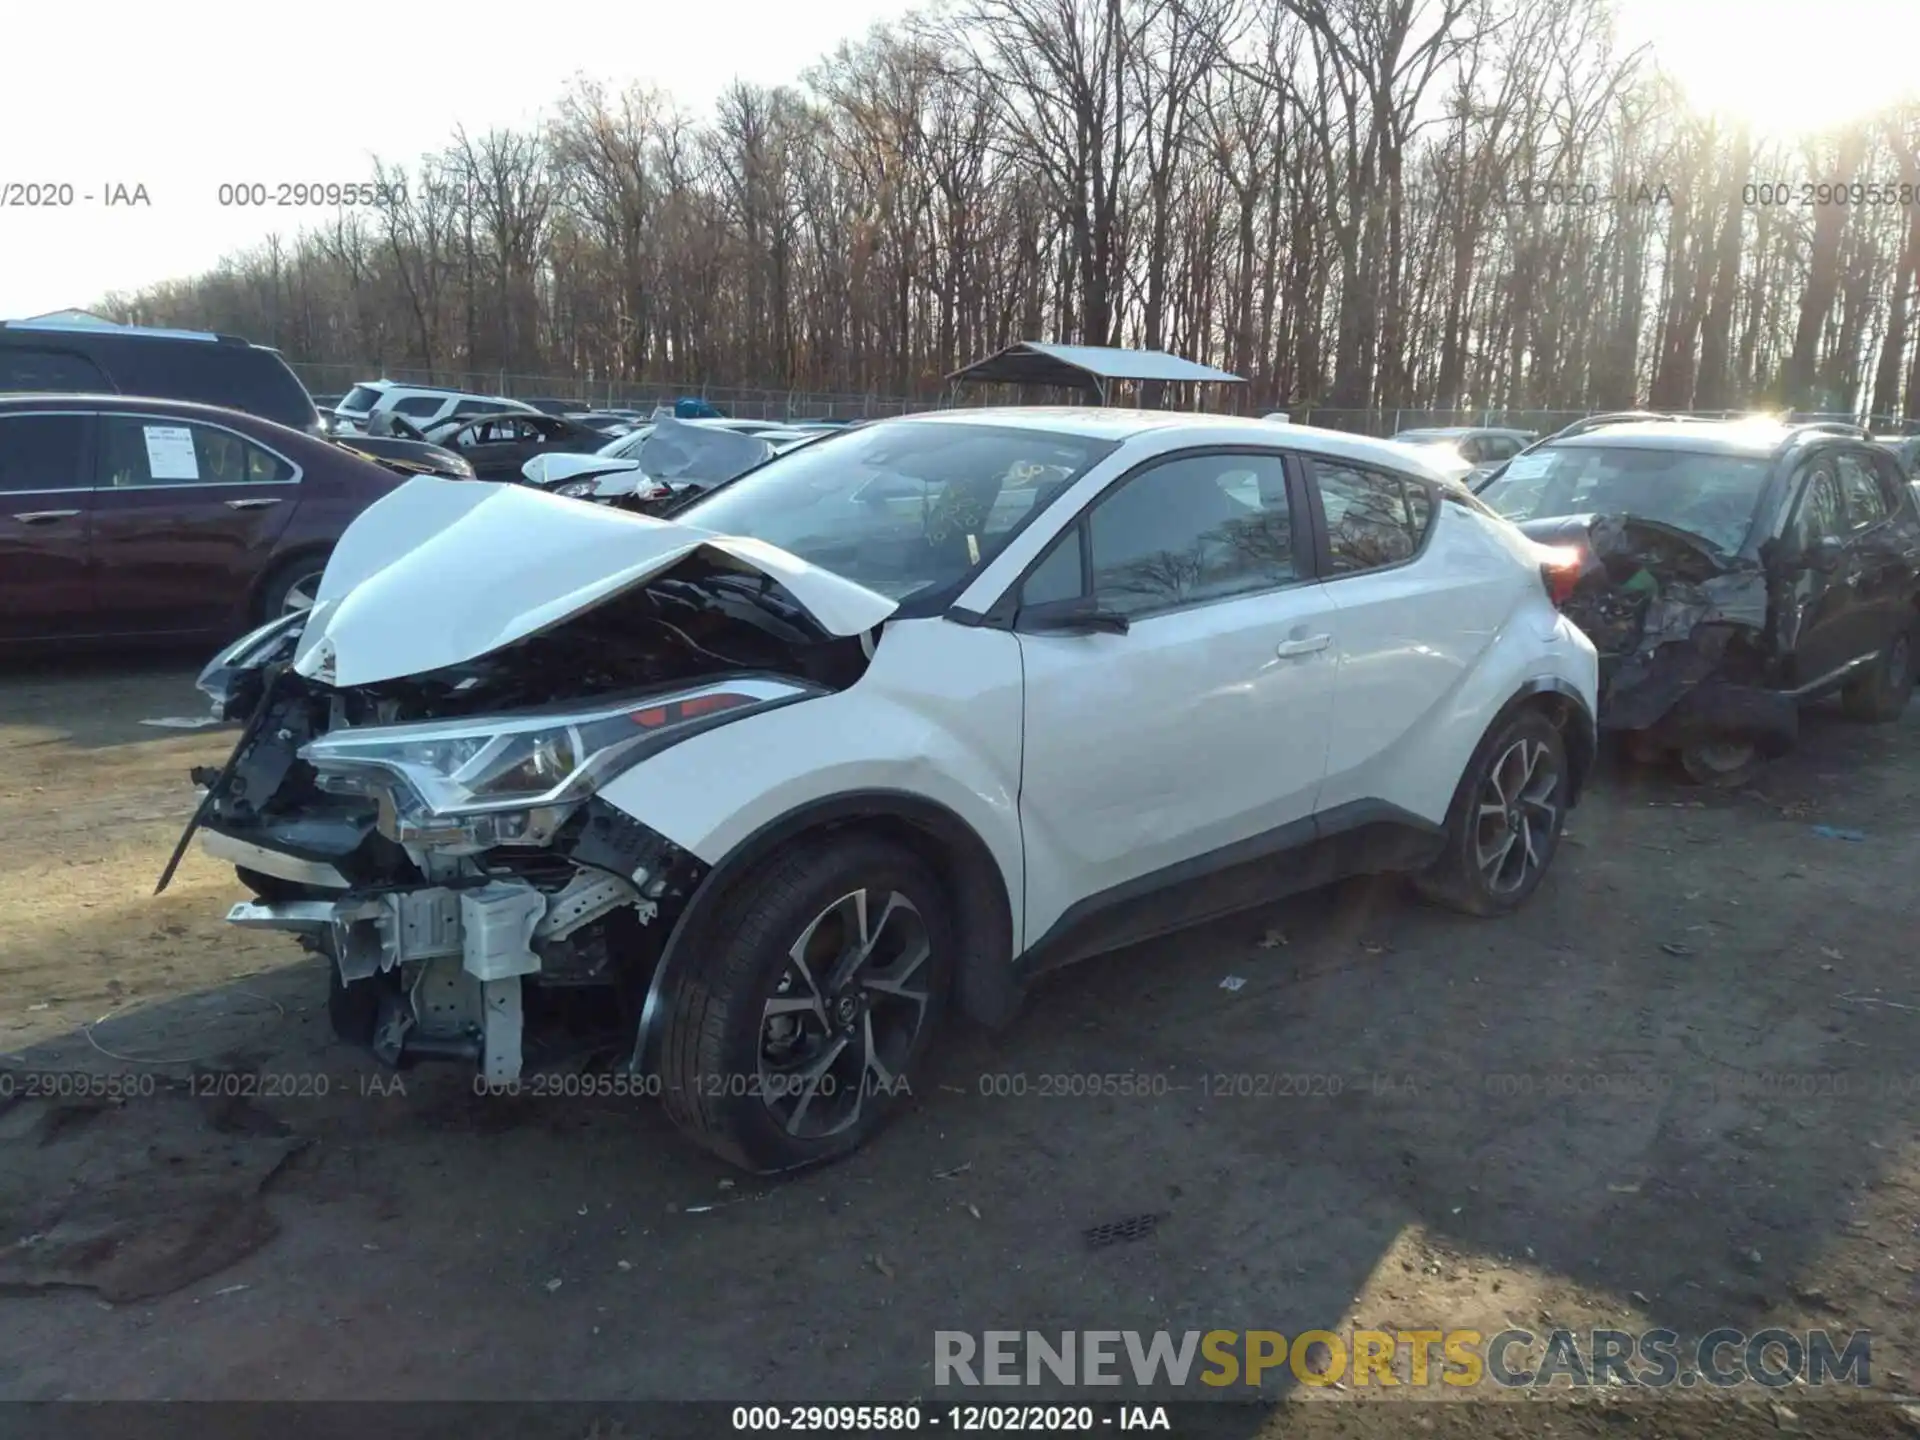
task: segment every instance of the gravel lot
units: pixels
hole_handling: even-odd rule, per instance
[[[1890,1395],[1912,1390],[1920,1259],[1920,981],[1913,969],[1920,711],[1878,730],[1810,714],[1802,749],[1742,793],[1705,792],[1613,765],[1581,807],[1549,883],[1520,917],[1479,923],[1416,906],[1393,884],[1355,884],[1094,961],[1051,978],[1008,1033],[951,1035],[913,1110],[871,1147],[839,1166],[774,1184],[735,1177],[678,1140],[652,1101],[482,1098],[451,1068],[389,1076],[327,1034],[323,971],[281,935],[233,933],[220,918],[240,893],[229,871],[195,855],[163,898],[149,892],[192,803],[187,767],[221,759],[231,735],[140,724],[204,711],[185,660],[9,670],[0,686],[0,1045],[14,1074],[90,1070],[142,1093],[124,1102],[0,1102],[0,1398],[931,1399],[934,1330],[1433,1328],[1872,1328],[1875,1386]],[[1805,1415],[1828,1398],[1799,1389],[1784,1397],[1632,1406],[1636,1434],[1702,1435],[1784,1425],[1764,1407],[1781,1398]],[[1338,1404],[1315,1433],[1403,1434],[1404,1408]],[[1090,1251],[1086,1227],[1147,1212],[1164,1217],[1147,1238]],[[1073,1076],[1143,1076],[1144,1096],[1085,1098]],[[1598,1410],[1565,1411],[1559,1433],[1618,1433]],[[1846,1433],[1879,1433],[1886,1406]]]

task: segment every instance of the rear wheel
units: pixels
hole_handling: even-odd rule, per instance
[[[1518,908],[1540,883],[1560,841],[1570,790],[1570,772],[1563,735],[1541,711],[1528,709],[1514,716],[1477,751],[1450,818],[1445,849],[1433,867],[1415,881],[1422,894],[1435,902],[1471,915],[1498,916]]]
[[[1896,720],[1904,713],[1915,686],[1911,630],[1904,630],[1894,636],[1862,677],[1848,684],[1842,692],[1843,711],[1849,718],[1870,723],[1884,723]]]
[[[1731,789],[1746,783],[1759,769],[1763,758],[1757,746],[1747,741],[1724,739],[1685,746],[1678,752],[1682,769],[1694,783],[1715,788]]]
[[[953,928],[945,892],[913,854],[876,837],[854,834],[811,843],[778,856],[727,896],[719,921],[675,987],[664,1035],[661,1067],[668,1115],[689,1137],[733,1163],[764,1174],[830,1159],[859,1147],[907,1097],[944,1011],[952,964]]]

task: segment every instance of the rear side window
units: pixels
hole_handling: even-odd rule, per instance
[[[1848,530],[1840,485],[1832,469],[1821,463],[1809,474],[1796,523],[1796,540],[1799,548],[1806,549],[1824,538],[1842,538]]]
[[[1835,468],[1845,495],[1852,531],[1858,532],[1884,521],[1890,513],[1885,495],[1870,467],[1859,456],[1843,453],[1835,458]]]
[[[290,463],[233,432],[211,426],[143,417],[101,416],[99,484],[102,488],[143,488],[159,486],[285,483],[298,477]]]
[[[408,417],[416,418],[436,415],[446,403],[441,397],[420,395],[403,397],[389,408],[394,412]]]
[[[383,392],[365,385],[357,385],[340,400],[335,408],[360,413],[371,411],[378,402]]]
[[[6,346],[0,348],[0,392],[21,393],[113,393],[114,387],[97,365],[83,355],[60,350]]]
[[[1432,517],[1432,499],[1427,487],[1420,482],[1342,462],[1315,458],[1311,466],[1325,516],[1332,575],[1340,575],[1385,567],[1410,560],[1420,547]]]
[[[85,489],[91,485],[82,465],[87,417],[80,415],[0,416],[0,494]]]
[[[309,395],[276,352],[258,347],[189,340],[129,339],[115,345],[107,360],[122,393],[191,401],[235,409],[299,429],[306,429],[318,420]]]

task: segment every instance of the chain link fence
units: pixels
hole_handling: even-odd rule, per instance
[[[944,387],[936,397],[918,397],[876,392],[846,393],[767,387],[730,387],[670,380],[626,381],[592,380],[576,376],[520,374],[502,370],[482,372],[347,364],[298,362],[291,367],[313,395],[340,396],[357,383],[376,377],[402,383],[452,387],[483,396],[576,399],[586,408],[622,408],[648,411],[684,397],[698,397],[735,418],[773,420],[879,418],[958,405],[981,404],[1019,393],[1000,387]],[[1546,435],[1605,409],[1526,409],[1342,408],[1302,404],[1278,407],[1292,422],[1383,438],[1411,429],[1454,427],[1509,428]],[[1791,422],[1832,421],[1863,423],[1863,417],[1835,412],[1793,411],[1785,417]],[[1914,426],[1893,416],[1872,416],[1864,421],[1876,433],[1897,434]],[[1738,418],[1751,410],[1677,411],[1697,418]]]

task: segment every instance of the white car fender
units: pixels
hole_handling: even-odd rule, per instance
[[[1017,640],[1009,633],[934,618],[890,622],[865,675],[847,690],[783,707],[693,736],[636,765],[601,787],[600,797],[710,865],[717,865],[759,831],[813,804],[863,792],[895,792],[943,808],[972,830],[992,857],[1006,891],[1013,925],[1014,953],[1019,953],[1024,890],[1018,803],[1022,725],[1021,667]]]

